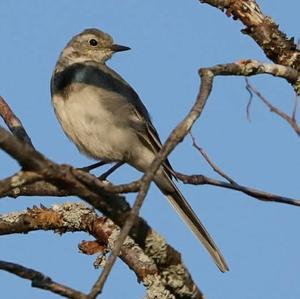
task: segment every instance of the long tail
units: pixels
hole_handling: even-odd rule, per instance
[[[172,205],[185,222],[190,228],[196,236],[202,243],[208,251],[218,267],[220,271],[225,272],[229,270],[229,269],[224,258],[211,237],[189,204],[180,191],[171,179],[168,179],[174,188],[174,192],[167,194],[166,195]]]

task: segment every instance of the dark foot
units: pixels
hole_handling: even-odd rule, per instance
[[[102,166],[107,164],[109,163],[104,161],[100,161],[98,162],[93,164],[85,167],[79,168],[79,169],[84,171],[89,172],[94,169]]]
[[[106,180],[109,175],[111,174],[117,169],[125,163],[123,162],[118,162],[105,172],[101,175],[99,177],[100,180]]]

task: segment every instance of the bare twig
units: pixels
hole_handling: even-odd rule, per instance
[[[88,299],[88,296],[81,292],[64,285],[58,283],[54,281],[49,277],[46,276],[40,272],[20,265],[19,264],[3,261],[0,260],[0,269],[11,273],[16,275],[20,277],[31,281],[32,287],[38,288],[50,291],[53,293],[60,295],[67,298],[78,299]]]
[[[249,94],[249,98],[248,102],[246,106],[246,113],[247,119],[250,123],[251,119],[251,117],[250,110],[253,99],[253,94],[246,84],[246,90],[247,90]]]
[[[36,151],[30,144],[22,142],[18,137],[17,141],[14,136],[7,132],[4,128],[0,127],[0,148],[6,152],[16,160],[17,160],[23,169],[24,170],[29,170],[33,171],[51,168],[48,160],[40,153]]]
[[[278,108],[276,107],[268,101],[266,97],[261,94],[249,81],[248,78],[245,78],[246,83],[246,87],[249,92],[253,92],[270,110],[272,112],[276,114],[286,121],[294,130],[299,137],[300,135],[300,128],[297,123],[295,119],[294,112],[292,116],[289,116],[289,115]],[[295,107],[294,110],[295,112]]]
[[[20,120],[14,113],[10,108],[6,101],[5,101],[3,97],[0,96],[0,115],[6,124],[9,129],[17,138],[33,147],[33,145],[30,138],[22,124]]]
[[[236,182],[226,174],[214,163],[212,161],[209,157],[207,153],[205,152],[203,148],[202,148],[197,145],[195,137],[193,136],[191,132],[190,133],[193,143],[193,145],[200,153],[212,168],[213,170],[232,184]]]
[[[292,115],[292,117],[291,117],[294,123],[295,122],[296,124],[297,120],[296,121],[298,106],[299,102],[299,98],[298,95],[295,94],[294,101],[294,105]]]
[[[217,180],[207,177],[203,175],[187,175],[177,172],[176,173],[177,178],[186,184],[199,185],[211,185],[219,187],[224,188],[230,189],[242,192],[252,197],[262,201],[271,202],[275,202],[287,204],[296,206],[300,206],[300,200],[293,199],[288,197],[281,196],[260,190],[245,186],[235,183],[229,183],[222,181]]]
[[[188,176],[182,173],[176,172],[176,176],[182,181],[187,184],[200,185],[204,185],[206,184],[224,188],[231,189],[242,192],[246,194],[259,200],[271,202],[275,202],[287,204],[291,205],[300,206],[300,200],[290,198],[277,195],[267,192],[244,186],[239,184],[234,180],[230,177],[223,171],[212,161],[204,150],[204,149],[197,145],[194,135],[190,134],[192,138],[193,142],[193,146],[198,150],[215,172],[216,172],[221,176],[226,179],[229,183],[228,183],[210,178],[203,175],[192,175]]]

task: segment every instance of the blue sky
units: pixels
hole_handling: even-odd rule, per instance
[[[54,65],[61,50],[72,36],[86,28],[96,27],[111,34],[116,42],[132,47],[131,51],[115,55],[109,65],[119,72],[136,90],[147,107],[163,140],[185,115],[193,103],[199,86],[198,68],[250,58],[267,61],[262,52],[249,37],[241,34],[242,25],[214,9],[195,0],[140,1],[136,0],[119,1],[115,0],[89,1],[22,1],[0,1],[0,24],[1,48],[0,63],[1,93],[22,120],[36,147],[54,161],[79,166],[88,165],[91,161],[80,154],[64,135],[55,117],[50,101],[49,82]],[[152,187],[142,211],[142,216],[176,248],[182,253],[183,258],[193,277],[208,299],[230,298],[234,299],[281,298],[299,298],[300,242],[298,228],[300,224],[299,209],[278,204],[263,203],[236,192],[203,186],[196,187],[180,184],[181,189],[218,244],[232,269],[226,274],[220,273],[206,252],[171,208],[156,187]],[[248,97],[243,78],[219,77],[203,114],[193,129],[194,135],[216,164],[240,183],[283,195],[299,198],[299,139],[287,124],[269,111],[255,98],[251,108],[251,123],[246,118],[246,106]],[[1,259],[16,262],[43,272],[56,280],[87,292],[100,272],[92,267],[94,258],[78,254],[77,243],[91,238],[80,233],[60,236],[47,232],[37,232],[26,235],[0,237]],[[145,289],[138,284],[134,275],[124,264],[118,261],[101,298],[142,298]],[[298,37],[300,2],[287,0],[283,6],[281,0],[259,0],[262,9],[275,20],[288,35]],[[187,173],[199,173],[218,178],[191,145],[191,141],[188,136],[171,155],[170,159],[176,170]],[[294,94],[289,85],[282,80],[265,76],[250,79],[255,86],[275,104],[288,112],[292,111]],[[1,295],[5,298],[58,298],[57,296],[31,287],[28,282],[0,271]],[[20,210],[41,203],[49,205],[78,199],[74,198],[20,198],[16,200],[9,199],[0,201],[0,213]],[[0,151],[0,178],[5,177],[18,169],[16,163]],[[139,173],[125,166],[110,178],[117,183],[124,183],[138,177]]]

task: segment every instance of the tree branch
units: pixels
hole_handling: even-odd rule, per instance
[[[149,227],[139,216],[136,220],[139,210],[144,200],[150,184],[156,171],[169,154],[175,147],[186,135],[190,130],[193,124],[200,115],[211,91],[214,77],[218,75],[241,75],[248,76],[255,75],[259,73],[266,73],[286,78],[289,82],[293,82],[297,79],[297,74],[293,69],[275,65],[265,64],[252,60],[248,60],[230,64],[219,65],[209,68],[204,68],[199,71],[201,78],[201,83],[199,92],[194,105],[188,114],[180,124],[174,129],[149,169],[145,174],[140,182],[135,182],[131,185],[126,187],[122,186],[121,190],[135,190],[139,189],[139,193],[132,209],[131,210],[124,199],[105,191],[103,187],[93,176],[65,165],[60,166],[47,159],[39,153],[35,151],[29,146],[19,144],[13,137],[2,129],[0,129],[0,145],[4,150],[18,161],[24,169],[34,171],[43,176],[44,180],[64,190],[68,190],[72,194],[76,194],[115,221],[119,226],[123,228],[118,241],[112,252],[106,264],[105,269],[89,295],[91,298],[95,298],[101,290],[113,264],[119,253],[123,243],[129,233],[141,245],[148,235]]]
[[[300,84],[298,72],[300,63],[299,53],[292,40],[288,40],[284,34],[278,30],[278,26],[262,14],[258,6],[254,0],[242,1],[243,0],[218,1],[214,0],[208,1],[201,1],[220,8],[227,9],[227,14],[240,19],[247,27],[243,32],[253,37],[263,49],[268,57],[281,64],[288,66],[264,64],[254,61],[244,61],[232,64],[220,65],[210,68],[204,68],[199,71],[201,78],[200,90],[195,103],[189,113],[179,125],[174,129],[149,169],[140,180],[130,184],[118,186],[104,185],[89,174],[83,173],[66,165],[58,165],[49,160],[32,148],[30,140],[27,145],[18,141],[5,131],[0,128],[0,147],[19,162],[25,173],[33,172],[32,177],[26,175],[24,184],[18,181],[17,188],[25,188],[47,186],[55,192],[62,190],[77,195],[101,211],[116,223],[123,228],[113,248],[112,253],[106,264],[105,269],[89,295],[89,299],[94,298],[100,293],[114,262],[124,246],[124,242],[129,234],[142,246],[146,244],[146,240],[151,234],[151,229],[143,219],[137,216],[142,205],[154,175],[160,166],[174,148],[187,134],[202,112],[212,88],[214,76],[221,75],[239,75],[248,76],[265,73],[284,78],[293,85],[298,94],[300,93]],[[122,197],[110,193],[118,191],[125,192],[139,191],[132,209]],[[12,183],[13,177],[0,181],[0,191],[2,185],[2,194],[8,194],[16,189]],[[25,135],[17,132],[8,121],[8,126],[16,136]],[[159,270],[167,268],[164,260],[160,265],[157,261],[157,266]],[[238,185],[232,180],[230,186]],[[18,127],[23,128],[19,121]],[[17,137],[23,140],[27,137]],[[171,267],[175,264],[166,264]]]
[[[43,289],[62,296],[65,297],[75,299],[88,299],[88,296],[81,292],[73,289],[69,287],[58,283],[54,281],[49,277],[46,276],[40,272],[29,268],[27,268],[18,264],[8,262],[0,260],[0,269],[11,273],[16,275],[20,277],[31,281],[32,287]]]
[[[9,106],[2,96],[0,96],[0,115],[4,121],[7,126],[13,134],[14,135],[20,140],[28,144],[33,147],[33,145],[30,138],[22,124],[20,120],[14,113]]]
[[[11,193],[18,194],[20,191],[19,187],[20,188],[29,184],[32,184],[42,179],[42,176],[34,172],[26,171],[19,171],[19,172],[10,177],[6,178],[7,179],[0,180],[0,198],[8,195]]]
[[[227,16],[233,16],[233,18],[241,21],[246,27],[242,32],[252,37],[254,41],[258,44],[268,58],[275,63],[285,66],[291,67],[299,72],[300,70],[300,53],[294,41],[294,38],[288,38],[285,33],[279,30],[279,26],[269,17],[263,14],[255,0],[198,0],[202,3],[205,3],[220,9],[226,11]],[[294,87],[298,94],[299,92],[300,86],[300,80]]]
[[[177,172],[176,173],[177,178],[186,184],[201,185],[205,185],[205,184],[234,190],[243,192],[243,193],[262,201],[275,202],[287,204],[296,206],[300,206],[300,200],[290,198],[277,195],[263,191],[248,187],[240,185],[223,171],[211,160],[206,152],[200,147],[198,145],[194,137],[190,132],[191,138],[192,136],[193,145],[200,153],[216,173],[217,173],[228,181],[228,183],[210,178],[203,175],[190,175],[190,176]]]
[[[270,110],[270,111],[276,114],[286,121],[293,129],[300,138],[300,128],[298,124],[297,123],[295,116],[295,112],[293,112],[292,116],[290,116],[286,113],[273,105],[270,101],[268,101],[266,97],[261,94],[249,81],[247,78],[245,78],[246,82],[246,89],[248,90],[250,94],[250,99],[253,95],[253,92]]]
[[[270,193],[249,187],[245,186],[235,183],[229,183],[222,181],[216,180],[203,175],[188,175],[177,172],[176,173],[177,178],[186,184],[197,185],[212,185],[218,187],[239,191],[244,193],[259,200],[270,202],[275,202],[287,204],[296,206],[300,206],[300,200],[298,200]]]
[[[235,183],[235,181],[221,170],[215,163],[213,163],[206,153],[203,148],[202,148],[197,145],[195,137],[193,136],[191,132],[190,133],[190,134],[192,138],[193,146],[197,149],[207,162],[212,168],[214,171],[231,183]]]
[[[93,254],[97,253],[102,256],[106,254],[107,249],[111,249],[118,240],[120,230],[112,221],[105,217],[98,217],[94,211],[83,204],[77,203],[66,203],[61,205],[55,205],[51,208],[47,208],[43,207],[39,208],[35,207],[26,211],[22,212],[8,214],[0,216],[0,235],[16,233],[26,233],[37,230],[52,230],[61,233],[80,231],[87,232],[96,238],[96,241],[85,241],[80,244],[80,249],[87,254]],[[122,247],[120,258],[136,273],[138,280],[143,282],[147,290],[149,297],[154,298],[154,294],[159,297],[172,298],[172,294],[179,297],[203,299],[201,291],[196,287],[182,262],[179,254],[166,244],[165,240],[155,232],[152,229],[145,240],[144,249],[139,246],[133,239],[127,237]]]

